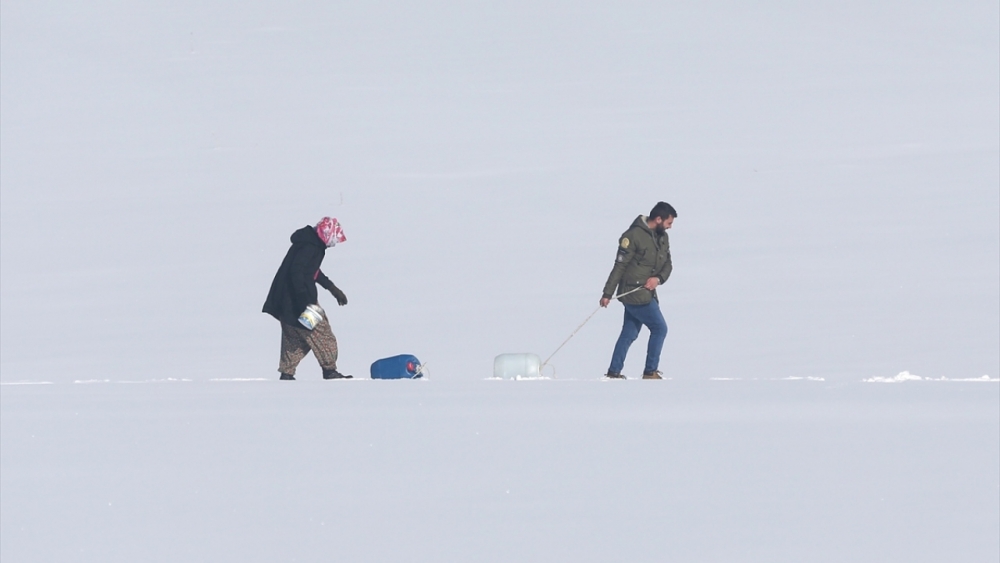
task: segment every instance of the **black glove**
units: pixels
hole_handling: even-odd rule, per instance
[[[333,295],[340,306],[345,306],[348,302],[347,296],[344,293],[344,292],[335,286],[332,286],[328,289],[332,295]]]

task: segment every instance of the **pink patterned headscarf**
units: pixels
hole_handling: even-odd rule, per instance
[[[332,247],[347,240],[342,228],[340,224],[336,218],[324,217],[316,226],[316,231],[319,237],[327,247]]]

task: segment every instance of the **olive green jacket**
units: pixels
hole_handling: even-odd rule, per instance
[[[603,293],[606,298],[614,297],[616,288],[619,295],[642,286],[652,277],[658,277],[661,285],[669,278],[672,268],[668,237],[666,233],[658,234],[649,228],[646,216],[639,215],[630,228],[621,236],[614,266],[605,285]],[[645,305],[657,298],[656,291],[641,289],[620,299],[624,303],[634,305]]]

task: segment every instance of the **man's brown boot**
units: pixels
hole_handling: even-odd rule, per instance
[[[642,378],[642,379],[646,379],[659,380],[663,379],[661,376],[663,372],[655,371],[650,372],[644,372]]]
[[[609,372],[605,375],[606,378],[613,379],[627,379],[623,375],[619,373]]]

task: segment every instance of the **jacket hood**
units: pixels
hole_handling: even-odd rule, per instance
[[[648,226],[648,222],[647,216],[643,215],[639,215],[635,220],[632,225],[632,227],[640,227],[646,231],[652,234],[657,234]]]
[[[322,242],[313,226],[307,226],[297,230],[291,235],[290,239],[293,244],[311,244],[325,249],[326,245]]]
[[[644,215],[639,215],[635,220],[630,228],[634,228],[638,227],[651,235],[658,245],[668,235],[664,232],[660,233],[649,227],[648,222],[648,217]]]

